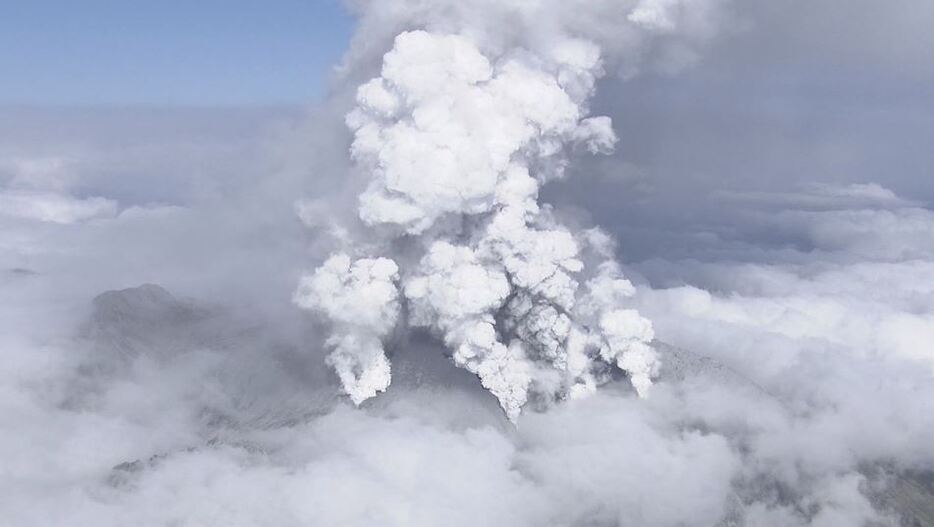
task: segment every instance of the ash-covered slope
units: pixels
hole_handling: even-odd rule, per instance
[[[105,395],[113,386],[125,381],[154,383],[185,391],[200,383],[211,387],[212,393],[198,393],[194,404],[206,438],[231,428],[281,426],[319,414],[334,405],[333,388],[329,375],[321,368],[315,355],[302,347],[303,336],[275,327],[257,317],[187,299],[179,299],[159,285],[145,284],[137,287],[104,292],[93,300],[91,313],[80,332],[83,353],[66,406],[80,406]],[[151,386],[156,391],[164,386]]]
[[[753,379],[713,357],[654,341],[662,363],[652,397],[636,402],[632,385],[620,374],[597,397],[556,407],[533,405],[514,428],[476,376],[452,363],[440,350],[444,345],[429,333],[409,332],[386,341],[387,355],[393,366],[394,381],[385,394],[354,409],[339,393],[341,389],[321,350],[308,347],[320,338],[310,333],[292,339],[267,321],[177,297],[159,286],[150,285],[100,294],[84,328],[85,364],[111,365],[78,373],[87,392],[70,404],[83,415],[118,416],[154,434],[178,428],[181,437],[162,437],[99,466],[99,490],[118,502],[158,494],[166,485],[189,489],[191,475],[223,469],[224,488],[209,486],[210,500],[230,486],[242,485],[246,492],[271,497],[277,492],[261,488],[265,477],[303,489],[306,481],[330,481],[331,470],[370,484],[368,473],[388,463],[392,468],[382,478],[415,478],[422,470],[447,482],[448,468],[434,475],[429,465],[445,464],[452,448],[465,448],[470,459],[486,459],[490,448],[499,453],[481,486],[504,478],[518,489],[536,489],[554,500],[575,488],[583,500],[595,491],[611,503],[627,499],[574,480],[576,468],[591,470],[615,481],[634,467],[680,489],[705,489],[711,478],[722,483],[723,493],[698,497],[712,502],[705,525],[757,527],[756,511],[763,507],[791,511],[803,526],[837,504],[837,496],[820,503],[810,497],[822,493],[822,479],[785,479],[762,446],[774,433],[805,425],[780,389]],[[861,490],[875,508],[911,527],[928,527],[932,497],[929,476],[873,461],[859,470]],[[619,525],[603,507],[567,509],[568,525]],[[671,461],[664,470],[622,454],[635,447],[661,450],[652,455]],[[640,481],[628,489],[648,500],[658,499],[653,481]],[[700,462],[727,456],[736,469],[724,470]],[[703,483],[680,481],[699,469]],[[386,429],[403,429],[397,438],[384,437]],[[653,503],[654,519],[668,517]],[[461,480],[453,479],[451,490],[459,495]],[[667,470],[686,471],[680,476],[665,475]],[[675,525],[654,520],[646,525]],[[426,453],[412,453],[411,443]]]
[[[864,463],[857,472],[865,479],[862,490],[877,510],[886,512],[902,527],[934,527],[934,472],[913,470],[895,467],[887,463]],[[748,402],[756,401],[791,412],[788,403],[745,376],[715,359],[655,340],[653,344],[662,359],[658,380],[658,384],[690,389],[699,383],[717,390],[722,390]],[[763,496],[773,492],[777,494],[776,502],[785,506],[798,507],[796,489],[788,488],[768,474],[760,474],[753,480],[739,485],[724,519],[719,523],[717,527],[735,527],[749,525],[744,510],[751,502],[764,501]],[[748,440],[735,431],[717,430],[715,425],[713,429],[743,446]],[[801,511],[804,516],[814,516],[819,509],[815,506],[814,511]],[[705,427],[711,424],[702,422],[691,425]],[[877,525],[895,525],[881,522]]]
[[[880,509],[893,511],[898,517],[900,527],[934,527],[934,472],[905,471],[894,476],[884,476],[870,493],[871,498],[875,506]]]
[[[93,311],[84,329],[84,336],[92,341],[96,349],[103,355],[101,360],[121,361],[141,355],[146,355],[152,358],[168,358],[181,352],[199,348],[217,349],[229,346],[233,339],[230,331],[217,321],[218,312],[190,301],[179,300],[162,287],[154,284],[145,284],[137,287],[104,292],[93,299]]]
[[[674,384],[680,383],[688,379],[702,379],[706,382],[728,386],[748,388],[766,395],[763,389],[751,380],[723,364],[715,359],[686,350],[655,340],[652,344],[658,352],[662,360],[658,376],[658,381]]]

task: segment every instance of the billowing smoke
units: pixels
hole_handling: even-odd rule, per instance
[[[574,230],[561,223],[548,205],[538,202],[540,185],[563,177],[571,153],[609,154],[617,140],[608,116],[589,116],[588,103],[606,68],[597,28],[550,26],[575,8],[613,19],[622,35],[644,32],[677,33],[681,18],[689,18],[704,2],[645,1],[597,6],[560,2],[507,2],[490,13],[480,1],[457,6],[442,2],[426,14],[402,1],[395,7],[430,22],[429,28],[400,32],[381,62],[380,75],[361,84],[356,92],[356,106],[345,118],[354,135],[350,155],[366,181],[356,208],[365,229],[303,280],[294,298],[300,306],[320,311],[333,325],[329,361],[340,378],[345,391],[357,405],[387,388],[391,381],[391,366],[383,342],[396,330],[424,327],[442,339],[457,365],[475,374],[513,420],[531,398],[544,403],[590,394],[617,370],[624,371],[639,394],[645,396],[658,369],[651,323],[626,304],[635,290],[613,259],[614,247],[608,236],[596,229]],[[470,19],[479,12],[497,22],[514,19],[519,26],[510,33],[491,35],[492,29]]]

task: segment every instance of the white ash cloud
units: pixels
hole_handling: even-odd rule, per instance
[[[357,405],[389,387],[391,378],[390,365],[380,341],[394,328],[400,311],[399,295],[394,282],[398,280],[398,267],[392,260],[385,258],[351,260],[347,255],[341,254],[330,257],[314,275],[304,277],[295,295],[295,301],[300,307],[321,309],[334,325],[332,336],[325,343],[335,349],[328,357],[328,362],[336,371],[346,392]]]
[[[609,243],[599,231],[576,232],[561,224],[537,199],[540,185],[563,177],[570,150],[577,148],[596,154],[611,152],[616,139],[609,117],[589,115],[587,104],[605,70],[601,45],[576,28],[555,27],[546,42],[534,42],[520,32],[511,43],[486,42],[484,28],[454,15],[451,22],[461,31],[416,30],[400,32],[381,61],[380,75],[364,83],[356,90],[356,106],[345,119],[354,135],[350,153],[366,183],[359,197],[358,217],[368,228],[362,241],[347,244],[313,275],[305,278],[297,296],[300,306],[315,308],[335,324],[332,358],[347,392],[357,404],[389,386],[391,368],[378,341],[392,329],[381,324],[368,328],[366,316],[348,326],[345,311],[331,307],[356,293],[320,287],[307,296],[301,290],[305,285],[330,283],[334,261],[358,268],[388,258],[386,265],[399,266],[398,286],[408,314],[398,324],[428,328],[442,338],[456,364],[476,374],[513,420],[532,396],[544,401],[586,395],[608,379],[614,366],[627,373],[639,395],[646,395],[659,363],[650,343],[654,336],[650,323],[625,304],[633,289],[614,263]],[[665,32],[675,31],[674,13],[683,14],[693,8],[678,1],[660,4],[642,2],[630,12],[628,26],[658,30],[658,20],[665,20]],[[555,16],[562,9],[551,3],[531,9],[509,4],[501,9],[518,17]],[[394,293],[357,301],[373,301],[373,311],[398,311]],[[406,251],[393,249],[393,240],[405,241]]]

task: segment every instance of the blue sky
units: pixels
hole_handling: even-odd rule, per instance
[[[169,104],[192,105],[293,104],[321,97],[331,65],[337,62],[349,39],[353,24],[337,0],[80,0],[0,0],[0,104],[77,105]]]

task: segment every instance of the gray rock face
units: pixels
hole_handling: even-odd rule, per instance
[[[654,341],[653,345],[661,356],[661,365],[658,382],[682,383],[687,379],[703,378],[709,382],[735,387],[742,387],[766,394],[765,390],[751,380],[716,360],[711,358],[658,341]]]
[[[165,358],[199,346],[214,347],[224,342],[223,333],[207,322],[217,314],[206,308],[197,306],[192,302],[179,300],[163,288],[153,284],[146,284],[138,287],[106,292],[93,299],[93,312],[83,332],[99,353],[99,359],[119,362],[143,354]]]
[[[934,472],[911,472],[899,475],[881,494],[880,499],[883,506],[895,511],[900,518],[902,527],[934,527]]]
[[[861,471],[868,483],[864,491],[877,509],[893,516],[901,527],[934,527],[934,472],[896,470],[892,467],[866,466]],[[757,399],[763,397],[781,406],[782,402],[756,383],[714,359],[656,341],[654,345],[663,359],[658,381],[676,384],[695,381],[729,387]],[[741,497],[738,493],[727,516],[717,527],[743,527],[746,523],[742,514]],[[774,486],[778,495],[782,494],[781,486],[774,481],[764,480],[746,483],[744,491],[757,493],[756,486]]]
[[[322,360],[313,349],[305,348],[305,339],[266,325],[245,314],[235,315],[228,310],[176,297],[159,285],[146,284],[138,287],[104,292],[92,301],[92,312],[80,333],[85,352],[72,385],[66,406],[80,407],[106,391],[113,381],[135,375],[134,369],[141,361],[150,365],[150,381],[174,386],[182,390],[191,390],[191,376],[186,370],[199,368],[216,393],[204,401],[200,413],[207,437],[218,430],[245,427],[265,427],[297,421],[320,412],[321,405],[331,405],[335,395]],[[207,358],[203,360],[193,359],[197,354]]]

